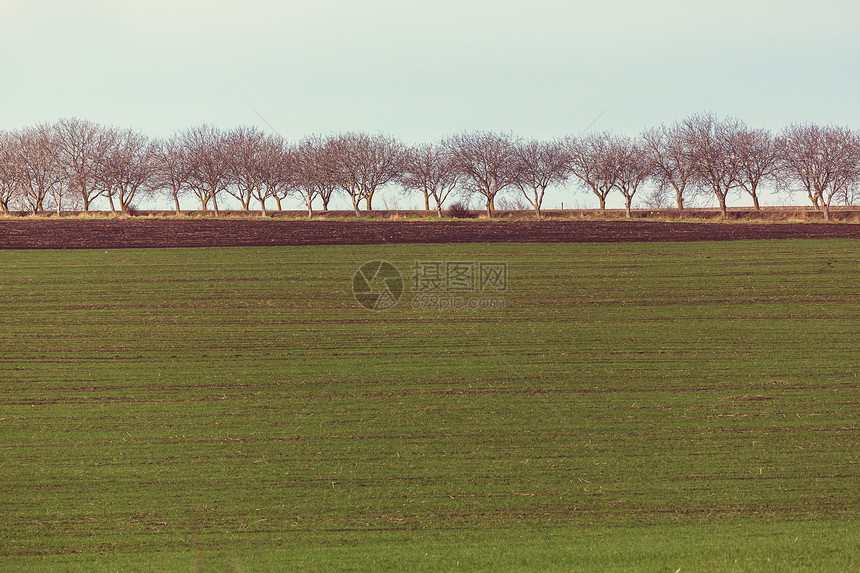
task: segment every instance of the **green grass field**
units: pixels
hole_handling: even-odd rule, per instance
[[[428,570],[857,571],[860,563],[860,242],[800,240],[732,243],[415,245],[278,248],[0,252],[0,452],[0,570],[83,570]],[[509,273],[506,292],[469,294],[504,298],[504,308],[413,309],[409,281],[414,261],[505,262]],[[351,296],[352,276],[363,262],[389,260],[407,277],[407,291],[397,306],[384,312],[366,311]]]

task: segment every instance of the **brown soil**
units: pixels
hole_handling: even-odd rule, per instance
[[[535,221],[517,220],[443,221],[349,220],[220,219],[193,218],[181,219],[137,218],[62,218],[26,219],[0,218],[0,249],[38,249],[259,246],[404,243],[537,242],[715,241],[756,239],[821,238],[860,238],[860,224],[832,223],[708,223],[635,220],[553,220]]]

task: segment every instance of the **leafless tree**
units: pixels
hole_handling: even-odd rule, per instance
[[[407,149],[403,156],[403,163],[399,180],[402,187],[407,191],[416,191],[421,192],[425,203],[425,210],[429,211],[432,197],[438,217],[442,217],[442,206],[460,182],[460,173],[449,150],[444,145],[423,144]]]
[[[614,187],[625,197],[625,209],[627,219],[632,217],[631,207],[633,198],[639,188],[654,172],[655,161],[642,142],[626,137],[616,136],[611,139],[610,146],[610,157],[614,174],[612,178],[614,182]]]
[[[851,185],[845,188],[844,192],[840,194],[840,198],[842,199],[845,206],[850,206],[857,205],[860,200],[860,179]]]
[[[774,138],[767,130],[759,129],[751,129],[742,127],[736,135],[735,151],[740,165],[739,176],[739,186],[752,198],[755,210],[760,210],[758,190],[761,183],[774,177],[777,169],[777,152]]]
[[[481,194],[485,199],[488,218],[492,217],[495,209],[495,201],[501,192],[515,183],[518,179],[515,143],[511,135],[477,131],[455,135],[443,143],[452,155],[457,169],[462,175],[462,186],[469,195]]]
[[[210,202],[217,217],[219,214],[218,199],[225,190],[229,182],[229,159],[226,152],[225,139],[224,134],[216,128],[206,125],[200,125],[186,130],[182,135],[183,153],[188,162],[188,182],[189,186],[200,202],[202,210],[206,211]]]
[[[154,188],[165,190],[173,198],[175,212],[177,215],[181,214],[180,198],[184,195],[189,188],[189,174],[190,166],[180,136],[175,135],[167,139],[155,142],[155,155],[153,160],[156,168],[153,184]]]
[[[670,188],[674,191],[676,204],[679,211],[683,211],[690,194],[697,191],[694,166],[692,162],[693,152],[688,148],[689,140],[685,136],[683,126],[676,124],[670,127],[663,125],[657,128],[646,130],[642,136],[642,143],[648,150],[654,163],[654,169],[653,178],[657,185],[658,192],[662,194],[666,190]]]
[[[82,204],[80,196],[72,192],[68,184],[68,179],[60,168],[58,183],[49,187],[46,197],[49,201],[45,204],[46,208],[52,208],[59,216],[65,209],[78,210]]]
[[[318,172],[317,170],[318,194],[323,206],[323,211],[327,212],[330,201],[334,193],[338,189],[336,173],[335,150],[330,140],[326,140],[317,152]]]
[[[271,153],[265,181],[271,190],[271,196],[276,200],[276,207],[278,211],[283,211],[283,203],[286,198],[296,193],[298,182],[296,151],[294,145],[280,138],[280,147],[271,147]]]
[[[738,120],[729,118],[721,120],[710,114],[698,114],[689,117],[682,122],[683,130],[687,140],[686,144],[691,154],[691,162],[699,179],[712,190],[718,201],[721,213],[724,219],[727,215],[727,196],[734,190],[742,187],[743,169],[739,147],[739,135],[746,127]]]
[[[228,183],[225,191],[238,200],[245,211],[249,211],[251,199],[255,199],[260,203],[262,215],[266,216],[265,200],[272,195],[275,186],[266,183],[277,171],[271,163],[276,163],[281,159],[272,152],[277,146],[268,135],[255,127],[240,127],[226,133],[224,141],[228,162]]]
[[[830,208],[833,198],[842,195],[846,196],[860,181],[860,135],[846,128],[831,126],[822,127],[813,124],[791,125],[785,129],[778,140],[780,171],[784,184],[790,187],[800,186],[805,190],[816,209],[823,208],[825,220],[830,220]]]
[[[21,200],[23,196],[23,169],[19,137],[16,133],[8,132],[0,132],[0,210],[4,214],[8,214],[12,203]]]
[[[531,140],[524,142],[519,142],[515,145],[516,167],[517,177],[513,184],[523,193],[525,198],[535,210],[537,218],[542,218],[541,208],[543,199],[547,188],[552,185],[564,183],[569,176],[568,157],[564,144],[558,141],[550,142]]]
[[[615,186],[617,173],[612,158],[612,135],[607,132],[593,133],[580,138],[570,138],[566,140],[565,145],[567,153],[567,167],[574,175],[598,197],[601,211],[605,211],[607,196]]]
[[[308,210],[308,217],[312,218],[314,214],[313,205],[315,199],[319,197],[323,205],[323,210],[327,211],[329,202],[332,194],[338,187],[334,169],[333,160],[334,156],[332,143],[318,136],[309,136],[301,141],[295,148],[293,157],[295,181],[293,193],[298,195]]]
[[[401,163],[402,145],[394,139],[384,135],[372,135],[351,133],[332,137],[326,146],[330,154],[330,163],[334,181],[351,199],[356,216],[360,216],[360,201],[364,200],[368,211],[372,211],[372,198],[378,189],[398,178]]]
[[[72,118],[60,120],[54,127],[56,151],[69,188],[78,194],[81,198],[83,210],[88,212],[92,202],[104,191],[98,182],[100,165],[104,156],[113,144],[112,140],[115,130],[106,129],[91,121]]]
[[[282,210],[282,199],[294,191],[296,184],[295,152],[292,146],[282,137],[278,135],[267,135],[263,141],[261,150],[262,154],[262,161],[260,165],[261,173],[261,187],[252,194],[260,204],[262,216],[267,216],[266,201],[268,197],[276,198],[278,210]]]
[[[63,184],[63,172],[56,151],[52,126],[48,124],[41,124],[20,131],[18,137],[21,165],[21,182],[23,190],[23,201],[29,211],[40,212],[44,211],[45,199],[59,186]]]
[[[111,211],[115,211],[114,198],[118,200],[120,210],[127,213],[138,193],[151,191],[158,186],[158,147],[143,134],[131,129],[126,130],[115,132],[113,144],[101,159],[99,180],[104,194],[108,199]]]

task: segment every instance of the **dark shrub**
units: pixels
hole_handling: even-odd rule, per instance
[[[459,202],[457,202],[449,206],[447,213],[449,217],[454,218],[474,218],[475,216],[466,206]]]

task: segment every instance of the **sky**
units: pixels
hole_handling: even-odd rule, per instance
[[[790,123],[811,122],[860,128],[860,3],[855,0],[781,1],[749,0],[696,1],[422,0],[205,1],[189,0],[0,0],[0,129],[13,129],[66,117],[78,117],[161,136],[204,122],[226,129],[239,125],[256,126],[296,140],[308,135],[349,131],[384,132],[409,143],[430,142],[467,130],[509,131],[525,137],[548,138],[602,129],[628,135],[702,111],[740,118],[750,125],[778,131]]]

